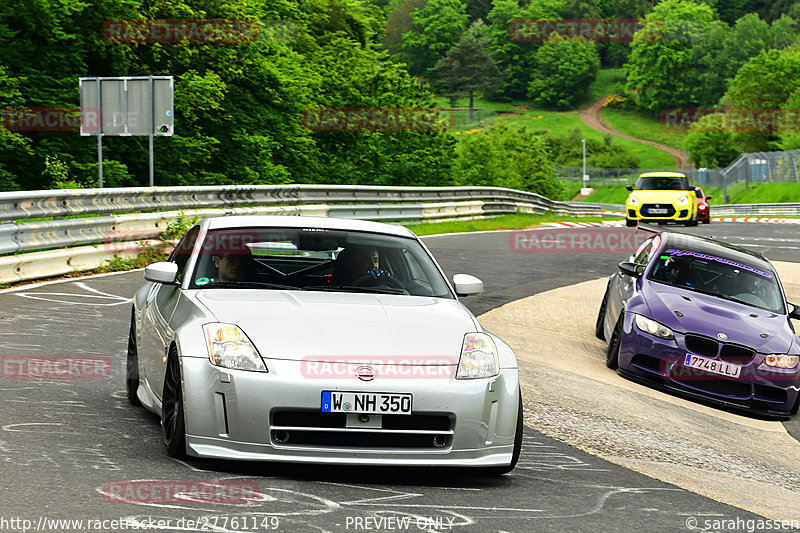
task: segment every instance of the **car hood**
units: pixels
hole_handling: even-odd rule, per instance
[[[359,293],[234,289],[215,289],[198,292],[197,298],[219,321],[238,325],[255,344],[262,356],[269,358],[300,360],[318,356],[327,362],[338,356],[345,362],[351,357],[412,356],[434,358],[438,361],[448,358],[457,363],[465,333],[478,331],[479,326],[473,315],[456,300],[430,297]]]
[[[688,195],[690,191],[680,190],[635,190],[629,194],[629,198],[632,195],[636,197],[641,203],[672,203],[678,200],[681,196]]]
[[[786,353],[790,348],[795,335],[789,326],[787,317],[746,305],[679,288],[656,283],[646,283],[642,293],[651,312],[651,317],[677,332],[701,334],[716,339],[719,333],[727,334],[727,343],[739,344],[753,348],[762,353]],[[679,312],[684,316],[678,316],[675,311]]]

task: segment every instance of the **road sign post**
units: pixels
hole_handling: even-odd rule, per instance
[[[98,186],[103,187],[102,150],[102,137],[107,136],[149,136],[149,185],[154,186],[154,157],[153,140],[154,136],[172,136],[174,131],[173,88],[173,76],[144,76],[140,77],[111,77],[79,78],[81,105],[81,122],[80,135],[85,136],[98,135]],[[92,115],[96,120],[88,120]]]

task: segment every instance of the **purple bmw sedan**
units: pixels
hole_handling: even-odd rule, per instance
[[[681,395],[737,410],[745,410],[770,418],[788,418],[798,411],[800,384],[800,341],[790,319],[800,320],[800,308],[787,302],[777,272],[764,256],[737,246],[702,237],[662,231],[650,238],[610,277],[596,323],[596,336],[609,342],[606,364],[627,378]]]

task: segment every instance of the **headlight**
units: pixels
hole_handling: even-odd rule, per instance
[[[676,205],[679,206],[685,206],[689,204],[689,199],[688,195],[684,195],[677,200]]]
[[[222,323],[211,323],[203,326],[206,338],[210,361],[217,366],[232,369],[264,372],[268,371],[264,362],[253,345],[241,329],[237,325]]]
[[[635,317],[636,326],[642,331],[661,338],[670,340],[674,339],[674,334],[671,329],[656,321],[638,314]]]
[[[796,367],[800,361],[800,356],[781,354],[771,354],[767,355],[763,363],[768,366],[784,369],[790,369]]]
[[[628,199],[628,203],[633,206],[636,206],[641,204],[641,203],[635,196],[631,195],[630,195]]]
[[[705,210],[706,208],[706,206],[702,204],[698,206],[698,209],[701,210]]]
[[[499,365],[496,348],[494,343],[490,336],[484,333],[468,333],[464,337],[460,359],[456,375],[456,379],[472,379],[490,377],[499,374]]]

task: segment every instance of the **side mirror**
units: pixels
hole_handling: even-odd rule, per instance
[[[482,293],[484,289],[483,281],[473,276],[466,274],[457,274],[453,276],[453,283],[457,296],[467,296],[476,295]]]
[[[633,187],[632,185],[628,185],[624,188],[627,190],[631,192],[635,189]]]
[[[642,265],[632,262],[625,262],[619,263],[618,268],[621,273],[639,279],[643,273]]]
[[[713,196],[711,195],[706,195],[706,200],[710,200]]]
[[[145,267],[144,276],[145,280],[158,283],[169,284],[174,284],[176,280],[178,268],[178,264],[171,262],[157,262]]]
[[[793,304],[789,303],[792,309],[789,314],[789,318],[800,320],[800,307],[799,307],[795,304]]]

